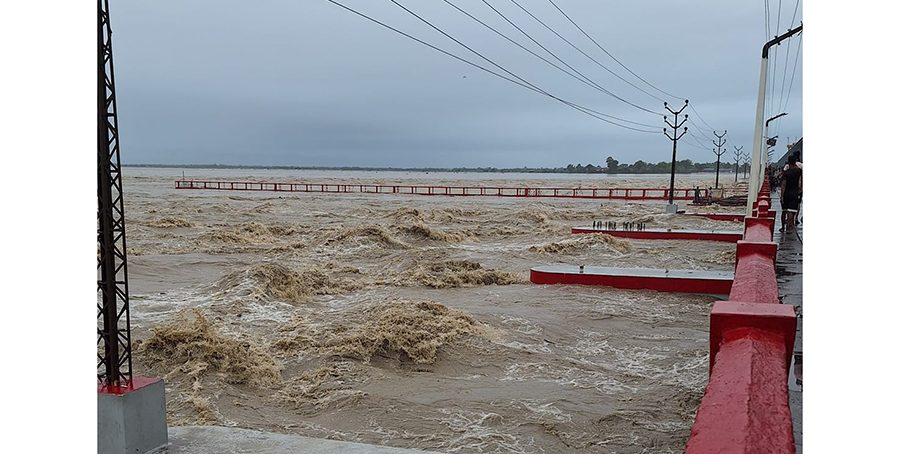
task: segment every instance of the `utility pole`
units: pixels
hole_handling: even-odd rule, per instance
[[[719,179],[720,159],[721,155],[725,153],[722,148],[728,140],[723,138],[727,133],[726,129],[723,134],[719,136],[716,131],[713,131],[719,142],[712,142],[717,148],[717,150],[714,150],[714,155],[715,153],[717,157],[716,168],[716,177],[715,188],[718,188],[719,184]]]
[[[686,122],[689,114],[685,114],[681,122],[678,121],[678,116],[688,105],[689,101],[685,99],[684,106],[680,109],[674,112],[664,101],[664,106],[670,113],[674,115],[674,124],[669,122],[667,116],[664,116],[664,120],[667,125],[673,129],[673,136],[669,135],[667,128],[663,128],[665,134],[673,143],[673,147],[670,178],[669,203],[666,209],[666,213],[677,213],[677,207],[674,203],[674,184],[677,148],[677,142],[689,129],[685,126],[681,134],[678,134],[678,129],[682,127]]]
[[[803,27],[802,22],[796,29],[790,29],[785,33],[765,43],[762,49],[762,58],[761,63],[757,105],[753,143],[753,147],[751,151],[752,161],[750,180],[748,188],[748,198],[746,212],[748,216],[752,213],[752,204],[755,200],[761,185],[765,162],[763,158],[765,154],[763,135],[765,108],[765,99],[767,83],[768,55],[771,47],[801,32]]]
[[[742,155],[741,151],[743,147],[743,146],[739,147],[734,147],[735,165],[735,182],[736,184],[738,180],[739,166],[739,161]]]

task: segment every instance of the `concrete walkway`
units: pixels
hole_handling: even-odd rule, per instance
[[[178,426],[169,428],[169,446],[158,453],[223,454],[241,453],[252,454],[280,454],[284,453],[303,454],[430,454],[424,451],[396,448],[307,437],[303,436],[263,432],[248,429],[211,426]]]
[[[802,321],[802,249],[803,225],[798,226],[796,235],[778,232],[781,226],[780,215],[780,201],[778,193],[772,193],[773,206],[779,210],[776,219],[776,229],[773,240],[778,244],[778,251],[776,259],[776,272],[780,296],[783,304],[789,304],[793,305],[798,316],[797,330],[795,339],[794,356],[788,380],[790,404],[792,415],[795,441],[798,454],[802,453]]]

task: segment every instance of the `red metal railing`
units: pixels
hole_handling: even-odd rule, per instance
[[[767,180],[758,195],[752,216],[745,219],[744,239],[738,242],[735,276],[728,300],[714,303],[710,319],[710,377],[686,446],[686,453],[735,452],[795,453],[795,449],[787,383],[797,321],[793,306],[779,304],[775,267],[776,245],[773,241],[774,213],[770,211],[769,187]]]
[[[597,199],[648,200],[669,200],[669,190],[660,188],[552,188],[460,186],[390,185],[325,183],[300,183],[186,180],[176,180],[175,189],[250,191],[296,192],[315,193],[348,193],[420,195],[463,196],[532,197],[578,198]],[[708,189],[674,189],[674,200],[693,200],[695,196],[706,197]]]

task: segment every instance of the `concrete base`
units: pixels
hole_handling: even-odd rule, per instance
[[[678,208],[677,204],[672,203],[674,204],[667,204],[666,206],[665,213],[668,214],[676,214],[678,210]]]
[[[109,389],[102,387],[98,390],[98,454],[145,453],[164,447],[168,442],[165,405],[165,388],[163,379],[135,377],[131,386],[127,388]]]

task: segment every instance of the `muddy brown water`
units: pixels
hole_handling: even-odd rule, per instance
[[[570,228],[601,220],[644,222],[650,227],[734,230],[741,224],[665,214],[661,202],[332,194],[291,194],[174,190],[181,169],[125,168],[125,185],[135,370],[139,374],[165,377],[167,384],[167,411],[170,425],[211,424],[446,452],[682,452],[707,379],[708,312],[715,297],[576,286],[539,286],[528,283],[529,267],[557,263],[649,268],[733,270],[733,243],[628,240],[600,235],[570,235]],[[298,172],[267,170],[190,170],[196,179],[517,186],[666,187],[668,180],[659,176],[618,176],[427,174],[391,172]],[[711,186],[714,174],[679,179],[678,187]]]

